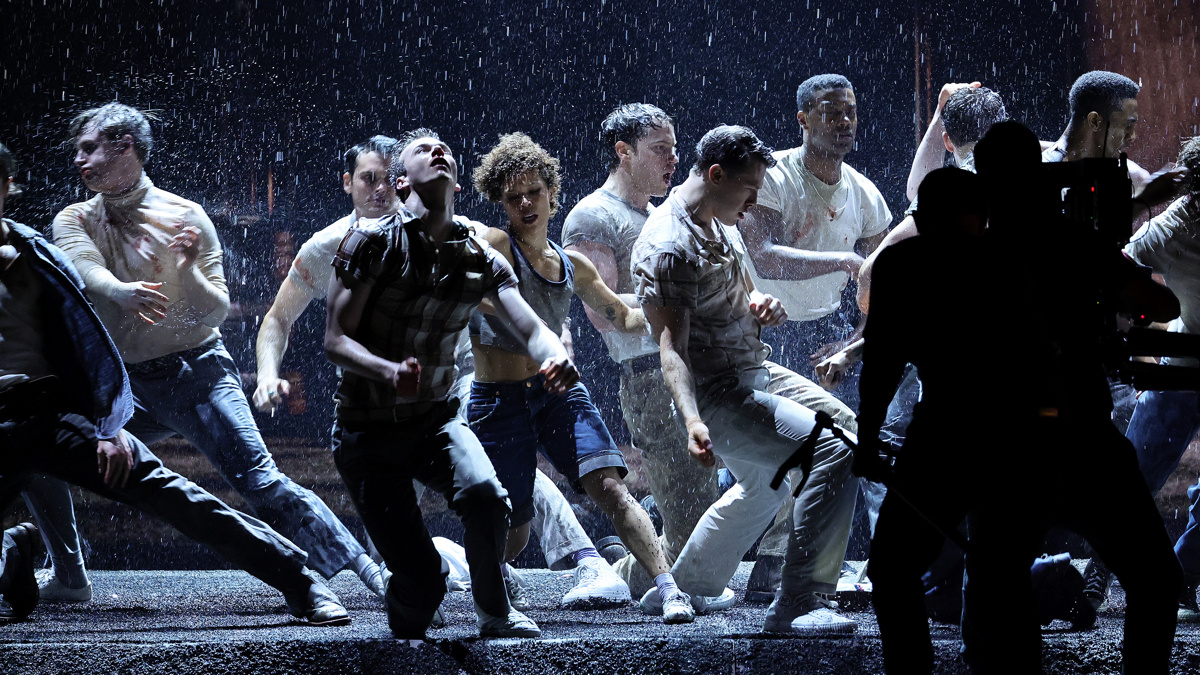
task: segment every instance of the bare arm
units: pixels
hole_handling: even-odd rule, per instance
[[[824,252],[804,250],[778,244],[774,240],[774,233],[783,229],[782,216],[777,210],[755,205],[738,224],[750,256],[759,275],[766,279],[803,280],[839,271],[856,274],[863,258],[854,252]]]
[[[970,83],[947,83],[940,90],[937,108],[917,149],[908,178],[906,194],[910,201],[916,197],[919,185],[930,172],[943,166],[947,149],[943,140],[944,126],[942,119],[942,110],[947,100],[958,90],[969,87],[976,88],[981,86],[980,82]]]
[[[531,359],[541,362],[540,372],[545,378],[546,389],[552,393],[563,394],[578,381],[578,373],[562,343],[552,330],[545,325],[520,294],[516,285],[501,290],[492,297],[496,316],[511,326],[525,343]]]
[[[352,282],[354,287],[347,287],[336,274],[331,280],[328,295],[327,322],[324,346],[326,354],[330,361],[343,369],[373,380],[394,384],[398,394],[408,396],[415,395],[418,390],[420,367],[415,358],[410,357],[403,363],[397,363],[375,355],[350,336],[356,333],[372,284]]]
[[[271,307],[264,318],[256,342],[257,370],[257,386],[252,398],[257,409],[264,412],[271,412],[289,392],[290,386],[287,380],[279,379],[279,369],[288,346],[290,331],[295,322],[307,307],[312,298],[308,290],[292,282],[291,277],[286,277]]]
[[[865,313],[869,312],[871,273],[878,255],[889,246],[905,239],[917,236],[917,231],[915,221],[911,216],[907,216],[898,226],[886,234],[879,245],[869,255],[858,273],[858,283],[857,300],[861,311]]]
[[[607,324],[624,333],[647,334],[648,328],[642,310],[637,307],[632,307],[620,296],[616,294],[601,276],[596,266],[583,254],[575,250],[568,250],[568,254],[575,268],[575,291],[589,311],[589,318],[593,313],[601,315]]]
[[[676,409],[685,422],[689,438],[689,451],[704,466],[714,466],[715,462],[709,430],[700,416],[696,399],[695,382],[688,356],[689,326],[690,310],[686,308],[649,305],[644,307],[653,334],[660,347],[660,355],[665,383],[675,402]]]
[[[619,281],[618,267],[614,252],[609,246],[591,241],[582,241],[565,247],[568,252],[578,253],[589,260],[596,270],[600,278],[609,289],[617,288]],[[585,311],[593,326],[601,333],[610,332],[619,329],[601,312],[597,312],[585,302]],[[636,297],[631,294],[619,294],[618,297],[628,306],[634,308],[640,307]]]

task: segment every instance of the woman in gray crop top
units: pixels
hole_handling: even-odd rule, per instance
[[[505,560],[513,560],[527,544],[532,509],[532,489],[539,450],[572,483],[577,492],[586,492],[611,519],[620,537],[653,578],[670,571],[649,517],[624,486],[625,461],[581,382],[565,395],[552,395],[543,388],[538,363],[527,356],[520,342],[502,322],[477,311],[470,321],[476,380],[472,387],[468,421],[487,452],[514,506]],[[559,331],[567,317],[573,293],[624,332],[645,334],[648,330],[641,310],[629,307],[605,285],[594,265],[584,255],[566,251],[547,238],[548,224],[558,207],[559,162],[523,133],[504,135],[474,172],[475,189],[503,207],[508,227],[488,229],[482,236],[514,266],[522,296],[553,331]],[[577,573],[613,573],[599,556],[578,560]],[[629,598],[628,587],[622,584],[625,601]]]

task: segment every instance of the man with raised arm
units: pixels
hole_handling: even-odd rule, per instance
[[[401,207],[401,200],[387,174],[391,155],[396,151],[396,140],[386,136],[375,136],[345,151],[346,168],[342,178],[343,189],[351,198],[354,211],[315,234],[302,246],[265,317],[257,339],[258,383],[252,401],[261,412],[273,411],[289,393],[289,381],[278,376],[292,327],[311,302],[325,298],[333,271],[331,263],[346,232],[360,220],[373,219],[396,213]],[[538,536],[550,569],[565,569],[574,563],[572,555],[594,547],[570,505],[552,480],[537,470],[534,484],[532,529]],[[597,586],[590,577],[581,577],[564,598],[564,606],[590,605],[606,596],[605,589]],[[473,370],[470,346],[465,338],[459,345],[459,379],[453,391],[462,390],[461,399],[466,399]],[[512,603],[520,610],[528,607],[517,574],[508,573],[507,579]],[[486,229],[482,224],[457,215],[455,219],[479,233]]]
[[[663,375],[688,434],[688,449],[698,461],[711,467],[719,454],[739,482],[704,513],[672,569],[680,589],[698,598],[717,596],[728,583],[744,553],[773,518],[792,487],[790,477],[774,490],[769,486],[777,470],[816,432],[814,411],[786,398],[768,393],[768,381],[775,375],[764,363],[771,349],[759,339],[762,328],[781,324],[788,316],[778,299],[755,290],[745,265],[722,225],[736,223],[754,205],[768,168],[775,163],[770,151],[748,127],[720,126],[706,133],[697,146],[697,159],[688,177],[648,219],[633,250],[632,268],[637,295],[660,347]],[[851,452],[827,430],[811,440],[812,466],[797,500],[779,587],[763,624],[766,631],[813,635],[853,632],[857,623],[834,613],[825,596],[834,592],[847,544],[857,482],[850,475]],[[642,599],[643,610],[652,612],[655,595],[648,593]]]
[[[310,566],[328,578],[351,567],[374,593],[383,594],[381,571],[349,531],[314,493],[292,481],[278,469],[256,426],[249,404],[241,389],[239,372],[221,341],[220,327],[230,303],[223,273],[222,248],[212,223],[199,205],[156,187],[143,171],[154,142],[146,116],[129,106],[113,103],[80,113],[70,126],[76,149],[74,161],[87,188],[97,193],[92,199],[66,207],[53,221],[55,243],[69,256],[87,285],[88,296],[116,344],[129,371],[136,412],[127,429],[147,443],[179,434],[201,451],[254,512],[307,552]],[[82,565],[69,494],[64,483],[51,481],[31,484],[27,500],[40,521],[53,524],[42,529],[56,570],[42,579],[43,595],[63,600],[90,600],[91,589]]]
[[[460,399],[448,397],[456,376],[455,345],[472,311],[486,298],[497,316],[511,325],[532,358],[540,363],[547,390],[563,394],[579,377],[559,339],[538,318],[519,293],[512,267],[493,249],[452,218],[458,166],[448,146],[427,128],[407,133],[390,162],[389,175],[399,193],[407,193],[403,210],[349,230],[338,251],[328,295],[325,353],[343,370],[333,434],[334,459],[365,526],[393,575],[387,591],[387,610],[392,634],[402,638],[423,638],[445,593],[446,566],[425,528],[412,484],[413,478],[441,493],[465,524],[464,540],[480,634],[486,637],[535,637],[541,634],[535,623],[510,605],[500,566],[510,510],[507,495],[477,438],[458,415]]]

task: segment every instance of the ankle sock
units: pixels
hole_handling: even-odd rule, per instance
[[[674,579],[672,574],[669,572],[656,576],[655,581],[660,598],[664,603],[670,594],[678,590],[678,587]]]
[[[581,564],[583,560],[591,558],[603,560],[602,556],[598,552],[594,547],[588,547],[574,552],[569,555],[577,565]]]

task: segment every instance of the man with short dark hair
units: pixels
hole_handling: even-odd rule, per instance
[[[757,291],[723,224],[737,223],[755,203],[767,169],[775,163],[770,151],[748,127],[722,126],[707,132],[697,146],[697,159],[688,178],[647,221],[632,253],[636,292],[660,346],[663,375],[688,434],[688,448],[696,460],[711,467],[719,454],[739,481],[703,514],[672,570],[681,589],[701,598],[719,595],[732,576],[742,556],[775,515],[790,490],[790,479],[774,490],[769,485],[776,471],[815,430],[815,413],[792,400],[767,393],[773,374],[764,364],[770,349],[758,338],[763,327],[783,323],[788,315],[779,300]],[[773,632],[816,634],[854,632],[857,623],[833,613],[823,595],[834,593],[847,542],[857,483],[850,475],[850,450],[827,430],[814,440],[813,465],[794,507],[795,527],[790,533],[781,584],[767,613],[764,629]],[[643,611],[653,611],[654,595],[647,593],[642,600]]]
[[[314,493],[292,481],[278,469],[258,430],[240,382],[240,374],[221,341],[220,327],[231,304],[222,268],[223,251],[215,229],[200,205],[155,187],[143,170],[153,143],[148,122],[141,112],[116,102],[80,113],[71,124],[76,148],[75,163],[87,188],[98,193],[93,199],[66,207],[53,221],[55,242],[72,260],[87,285],[88,296],[116,344],[129,371],[137,411],[128,428],[143,441],[152,442],[179,434],[196,446],[255,513],[307,551],[309,564],[328,579],[349,566],[377,595],[384,593],[380,570],[349,531]],[[38,482],[31,485],[28,500],[42,527],[56,569],[41,580],[43,597],[85,602],[92,596],[80,553],[68,489],[61,481]]]
[[[118,350],[84,294],[84,281],[64,253],[30,228],[4,218],[0,223],[0,511],[11,502],[22,483],[33,473],[72,483],[157,516],[236,565],[284,593],[290,613],[315,625],[343,625],[351,620],[335,595],[304,567],[307,555],[264,523],[236,511],[167,467],[125,428],[133,415],[136,401]],[[11,606],[11,614],[0,613],[0,620],[25,618],[33,609],[40,593],[33,572],[33,526],[24,525],[5,531],[0,591]],[[11,153],[0,144],[0,217],[10,188],[13,166]]]
[[[406,133],[390,161],[389,175],[398,193],[408,193],[403,210],[349,230],[338,251],[328,294],[325,351],[342,370],[333,436],[334,460],[366,528],[389,568],[394,571],[386,595],[389,624],[395,637],[422,639],[446,591],[447,568],[426,531],[412,484],[413,478],[442,494],[464,523],[464,541],[480,634],[486,637],[539,637],[538,625],[510,605],[500,567],[510,508],[505,491],[477,438],[458,414],[459,399],[448,396],[456,376],[455,345],[472,312],[486,297],[497,316],[511,327],[540,367],[547,391],[562,395],[579,377],[562,344],[520,296],[515,275],[503,257],[452,217],[458,165],[448,146],[428,129]]]

